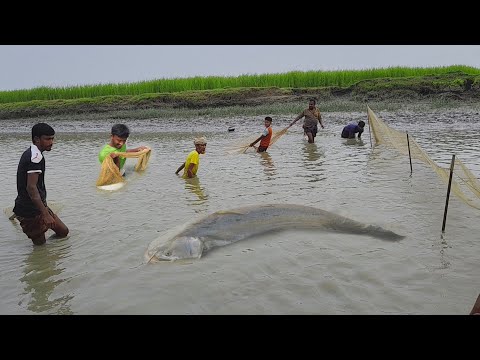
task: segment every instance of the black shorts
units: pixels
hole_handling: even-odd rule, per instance
[[[305,134],[307,133],[311,133],[312,135],[312,137],[316,137],[317,131],[318,133],[318,129],[317,125],[306,127],[305,125],[303,126]]]
[[[257,150],[257,152],[264,152],[266,151],[268,147],[260,146],[259,146]]]

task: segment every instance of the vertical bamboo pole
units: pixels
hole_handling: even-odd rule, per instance
[[[369,110],[368,105],[367,106],[367,119],[368,123],[369,133],[371,148],[373,147],[371,135],[370,126],[370,114],[368,110]]]
[[[446,221],[448,206],[450,193],[451,187],[452,177],[454,168],[455,156],[456,155],[452,155],[452,159],[450,169],[449,183],[448,184],[446,200],[444,214],[443,222],[442,227],[442,234],[445,230]]]
[[[411,154],[410,150],[409,137],[408,132],[406,132],[407,140],[408,150],[410,163],[411,175],[413,171],[412,166]]]

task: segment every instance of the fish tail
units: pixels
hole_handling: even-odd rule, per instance
[[[365,229],[365,233],[378,238],[385,240],[393,241],[397,241],[402,239],[406,237],[404,236],[396,233],[390,230],[374,225],[367,225]]]

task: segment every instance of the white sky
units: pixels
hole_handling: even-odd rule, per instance
[[[480,68],[480,45],[0,45],[0,90],[27,89],[40,86],[71,86],[91,84],[132,82],[165,78],[218,75],[223,76],[235,76],[245,74],[280,73],[297,70],[348,70],[395,66],[428,67],[433,66],[466,65]]]

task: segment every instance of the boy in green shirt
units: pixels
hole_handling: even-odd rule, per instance
[[[111,156],[115,164],[118,166],[121,173],[124,174],[124,166],[126,158],[122,157],[117,154],[120,152],[137,152],[148,148],[146,146],[142,146],[132,149],[127,149],[126,142],[128,138],[130,133],[129,129],[126,125],[122,124],[116,124],[112,126],[111,133],[111,138],[110,143],[104,146],[99,153],[98,158],[102,164],[106,156]]]

